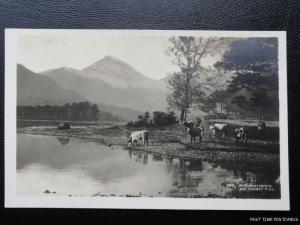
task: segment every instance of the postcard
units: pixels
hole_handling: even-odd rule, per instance
[[[94,208],[208,210],[289,210],[288,137],[286,36],[285,31],[228,31],[142,30],[105,30],[5,29],[5,207]]]

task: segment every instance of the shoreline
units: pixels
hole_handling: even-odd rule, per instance
[[[62,138],[74,138],[81,139],[109,146],[113,150],[114,146],[119,146],[126,150],[139,151],[145,151],[152,154],[159,154],[171,158],[179,158],[196,160],[197,159],[205,160],[211,162],[231,164],[230,163],[238,164],[253,165],[257,167],[264,167],[272,164],[279,167],[279,144],[264,141],[250,140],[248,144],[240,143],[235,143],[234,139],[230,138],[213,140],[208,137],[204,138],[203,142],[190,144],[189,138],[180,125],[175,125],[167,127],[155,128],[147,128],[150,134],[149,139],[149,146],[143,146],[140,142],[137,147],[127,147],[128,138],[131,132],[140,128],[133,128],[122,125],[117,126],[105,127],[91,127],[87,126],[71,128],[70,130],[57,130],[56,127],[35,127],[17,128],[17,134],[25,134],[51,136]]]

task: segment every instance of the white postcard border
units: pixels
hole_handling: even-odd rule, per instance
[[[183,30],[179,31],[167,30],[79,30],[35,29],[6,29],[5,32],[5,207],[12,208],[16,207],[33,208],[113,208],[140,209],[161,209],[204,210],[290,210],[289,191],[288,143],[287,79],[286,44],[286,31],[189,31]],[[17,39],[19,35],[26,34],[36,35],[40,34],[63,35],[61,34],[74,35],[90,35],[98,33],[106,35],[168,36],[181,35],[235,37],[278,37],[279,45],[279,90],[280,112],[280,171],[281,193],[281,199],[216,199],[204,198],[194,199],[172,198],[149,198],[143,197],[139,198],[105,197],[83,197],[47,196],[17,196],[16,191],[16,90]]]

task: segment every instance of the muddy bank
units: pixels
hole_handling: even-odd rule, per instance
[[[129,127],[125,125],[107,126],[72,126],[72,128],[68,130],[59,130],[54,126],[35,126],[20,128],[17,129],[17,133],[23,133],[39,135],[44,135],[66,137],[84,138],[96,141],[100,143],[107,144],[109,143],[113,145],[126,145],[131,132],[146,129],[149,131],[149,144],[152,145],[156,143],[179,143],[199,149],[204,148],[208,148],[233,150],[237,149],[251,151],[259,151],[264,152],[269,150],[275,153],[279,146],[278,141],[272,141],[267,138],[259,139],[255,136],[248,138],[248,144],[239,143],[235,143],[234,135],[229,132],[229,137],[223,138],[217,136],[216,140],[211,137],[207,128],[201,143],[190,144],[190,138],[184,126],[176,124],[171,126],[155,128],[153,127],[141,127],[139,128]]]
[[[37,135],[47,135],[66,138],[79,138],[107,145],[113,150],[113,146],[121,146],[128,150],[145,151],[163,155],[169,157],[200,159],[206,160],[212,162],[251,164],[255,164],[258,166],[266,166],[270,163],[279,165],[279,144],[270,141],[250,139],[247,144],[241,143],[235,143],[234,138],[224,138],[210,139],[209,134],[205,134],[203,142],[190,144],[190,139],[184,127],[179,125],[175,125],[161,128],[147,128],[149,131],[149,146],[143,146],[140,144],[134,148],[126,146],[130,133],[138,129],[125,126],[126,125],[118,125],[120,126],[104,127],[86,126],[73,128],[69,130],[57,130],[56,127],[35,127],[19,128],[16,132],[21,133]],[[139,128],[140,130],[144,128]]]

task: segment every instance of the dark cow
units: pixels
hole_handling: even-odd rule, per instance
[[[188,120],[190,121],[185,121],[183,124],[184,126],[188,128],[193,127],[194,127],[194,121],[192,120]]]
[[[196,141],[196,137],[199,136],[199,142],[203,141],[202,140],[202,139],[204,132],[204,128],[202,126],[196,127],[198,126],[194,126],[194,121],[187,121],[182,124],[185,126],[186,126],[188,132],[191,138],[191,144],[194,140],[194,144]]]
[[[235,136],[236,142],[242,142],[247,143],[247,130],[243,127],[237,127],[236,129],[235,127],[234,133],[235,131]]]

